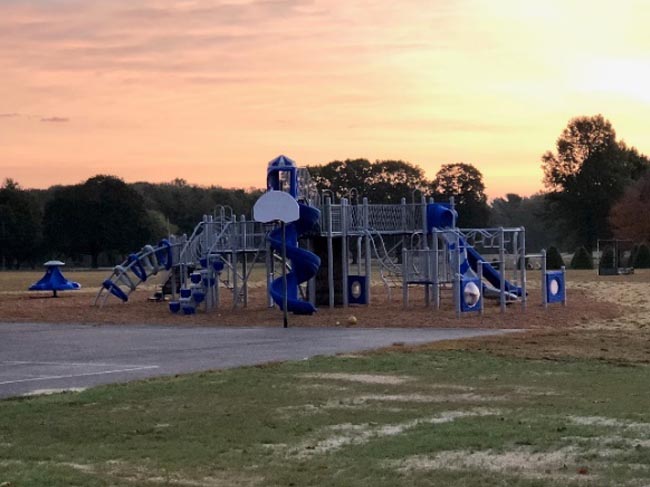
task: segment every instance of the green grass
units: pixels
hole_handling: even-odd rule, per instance
[[[526,486],[545,485],[644,485],[650,481],[650,370],[647,366],[618,366],[597,361],[579,360],[558,362],[502,358],[479,352],[388,353],[356,357],[322,358],[263,367],[255,367],[98,388],[78,393],[0,401],[0,485],[70,486],[161,485],[395,486],[400,485]],[[375,378],[394,377],[394,383],[369,383],[364,374]]]

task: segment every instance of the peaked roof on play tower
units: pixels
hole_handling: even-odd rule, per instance
[[[296,162],[290,158],[284,155],[280,155],[268,163],[268,169],[296,168]]]

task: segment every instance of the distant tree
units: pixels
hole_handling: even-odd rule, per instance
[[[491,206],[489,226],[496,227],[500,226],[507,227],[525,227],[526,249],[531,252],[538,252],[543,248],[547,248],[551,245],[557,245],[563,240],[558,228],[557,223],[549,214],[544,194],[536,194],[529,197],[523,197],[511,193],[502,198],[495,198]]]
[[[36,200],[29,192],[22,190],[17,182],[8,178],[0,188],[0,263],[5,267],[20,267],[21,263],[28,261],[33,264],[38,253],[41,242],[42,232],[41,222],[42,218],[41,212]]]
[[[650,242],[650,219],[641,215],[646,216],[650,214],[650,173],[647,173],[637,181],[626,188],[624,194],[612,207],[609,216],[609,221],[613,229],[614,236],[620,239],[627,239],[639,242]]]
[[[464,163],[444,164],[436,175],[431,185],[434,196],[438,200],[446,201],[453,197],[456,209],[459,215],[458,226],[463,227],[486,227],[489,219],[489,211],[482,173],[472,165]]]
[[[576,249],[571,261],[570,266],[573,269],[593,269],[593,261],[591,253],[583,246]]]
[[[172,182],[159,184],[140,182],[131,185],[144,199],[147,208],[158,212],[179,232],[189,234],[201,220],[203,215],[212,215],[220,208],[225,208],[227,216],[246,214],[250,212],[261,191],[254,189],[249,190],[237,189],[228,189],[215,186],[204,187],[195,185],[189,185],[184,179],[176,179]]]
[[[562,257],[559,251],[554,245],[548,248],[546,255],[546,265],[547,269],[559,269],[565,265]]]
[[[65,255],[76,256],[86,254],[91,256],[92,266],[97,268],[99,253],[104,252],[116,252],[124,255],[129,252],[136,251],[153,237],[150,218],[146,211],[143,198],[139,194],[120,179],[112,176],[99,175],[89,179],[83,184],[58,188],[46,206],[44,219],[47,244]]]
[[[622,195],[625,188],[631,181],[639,178],[650,165],[648,158],[639,154],[636,149],[627,147],[624,143],[616,141],[616,134],[610,122],[600,115],[589,117],[578,117],[571,120],[556,142],[556,152],[546,152],[542,157],[542,167],[544,171],[544,183],[549,192],[547,197],[553,204],[556,219],[564,223],[564,230],[573,236],[575,242],[590,249],[594,248],[597,238],[607,238],[611,236],[607,216],[614,202]]]

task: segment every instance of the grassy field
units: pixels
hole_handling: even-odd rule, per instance
[[[454,485],[459,486],[650,486],[650,318],[647,296],[650,286],[650,272],[599,279],[593,271],[570,272],[569,283],[602,301],[622,304],[622,315],[590,322],[582,321],[573,328],[539,329],[502,337],[440,343],[408,350],[401,346],[375,353],[306,360],[97,388],[80,392],[0,401],[0,487],[31,486],[305,486],[309,485],[344,486]],[[41,276],[41,272],[0,273],[0,293],[19,293]],[[89,288],[98,285],[108,272],[68,271],[65,275]]]
[[[601,485],[647,485],[650,481],[650,373],[647,365],[628,360],[624,365],[608,361],[560,356],[545,360],[499,356],[488,351],[443,349],[398,351],[308,360],[91,389],[84,392],[0,401],[0,485],[82,486],[172,485],[191,486],[306,485],[341,486],[452,485],[472,486]],[[517,336],[519,347],[527,342]]]

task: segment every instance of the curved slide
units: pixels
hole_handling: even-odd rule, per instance
[[[500,272],[495,269],[492,265],[483,265],[483,278],[485,279],[498,290],[500,287],[500,278],[501,280]],[[466,245],[467,255],[468,261],[473,270],[478,273],[477,268],[478,261],[488,262],[472,247]],[[505,291],[520,297],[522,296],[522,291],[521,287],[516,286],[506,279],[504,279]]]
[[[458,234],[458,239],[461,253],[460,272],[464,275],[470,271],[475,277],[478,273],[478,261],[488,262],[472,246],[468,245],[460,233],[454,231],[454,235]],[[486,292],[486,297],[493,297],[498,296],[501,276],[499,271],[495,269],[492,265],[483,265],[483,277],[490,285],[483,283],[483,287]],[[505,279],[504,281],[505,291],[513,300],[522,296],[522,289]],[[451,249],[456,245],[456,237],[448,237],[448,233],[443,235]]]
[[[298,293],[298,286],[315,276],[320,266],[320,257],[304,249],[299,248],[297,243],[298,237],[312,229],[319,219],[320,210],[304,204],[299,204],[300,215],[298,220],[285,226],[286,238],[286,256],[291,261],[292,269],[287,275],[287,310],[297,314],[313,314],[316,310],[312,304],[299,298]],[[270,287],[270,294],[275,303],[282,309],[284,300],[283,279],[280,277],[273,280]],[[272,249],[278,252],[282,252],[282,229],[278,228],[269,233],[268,238]]]
[[[478,273],[478,261],[487,262],[472,246],[468,245],[463,236],[455,227],[455,223],[457,216],[456,212],[448,204],[432,203],[427,206],[427,224],[429,229],[445,230],[454,232],[458,237],[460,249],[465,251],[466,259],[461,262],[461,273],[465,274],[470,267],[474,273]],[[497,292],[500,288],[500,283],[501,277],[500,272],[491,265],[485,265],[483,268],[483,278],[494,287]],[[522,297],[522,289],[505,279],[505,291],[512,295]],[[455,244],[456,238],[451,238],[446,234],[442,234],[451,249]],[[489,289],[485,284],[484,288]]]

